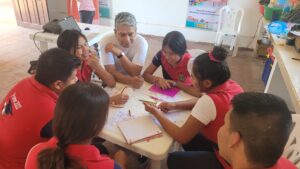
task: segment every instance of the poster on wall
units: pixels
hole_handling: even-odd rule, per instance
[[[225,6],[227,4],[228,0],[189,0],[188,12],[186,22],[186,27],[190,27],[203,29],[215,31],[217,30],[219,16],[218,13],[221,7]]]

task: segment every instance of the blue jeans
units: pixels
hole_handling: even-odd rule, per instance
[[[200,134],[197,134],[191,141],[186,144],[182,145],[185,151],[181,151],[170,153],[167,160],[167,164],[169,169],[193,169],[197,168],[206,169],[223,169],[223,167],[215,156],[214,151],[217,147],[217,144],[207,139]]]
[[[182,146],[185,151],[205,151],[214,152],[214,149],[217,149],[217,144],[207,139],[201,134],[197,134],[191,141],[187,143],[182,145]]]
[[[79,11],[80,17],[80,22],[85,23],[92,24],[94,15],[95,15],[95,11],[91,11],[81,10],[83,11]]]

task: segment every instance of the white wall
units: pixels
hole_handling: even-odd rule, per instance
[[[130,12],[136,16],[138,23],[138,32],[143,34],[147,34],[159,36],[164,36],[168,32],[174,30],[178,30],[182,32],[185,36],[187,40],[213,43],[215,38],[215,32],[193,28],[186,28],[185,23],[187,14],[188,4],[188,0],[176,0],[172,1],[168,0],[112,0],[112,18],[118,13],[122,11],[126,11]],[[231,0],[229,5],[234,5],[242,7],[245,9],[245,15],[241,33],[242,35],[240,42],[240,46],[246,47],[252,39],[256,29],[258,21],[261,16],[259,13],[259,9],[257,1],[251,0]],[[114,23],[111,20],[110,23]]]

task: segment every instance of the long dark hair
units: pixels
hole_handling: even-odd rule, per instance
[[[68,87],[63,91],[58,100],[57,104],[55,108],[55,113],[53,121],[53,130],[54,136],[58,138],[57,148],[53,149],[46,149],[39,153],[38,157],[39,167],[41,169],[53,169],[60,168],[58,169],[73,168],[84,168],[79,164],[80,159],[73,159],[65,154],[65,148],[70,144],[79,144],[92,138],[96,136],[102,129],[105,123],[107,116],[108,111],[109,99],[108,95],[102,88],[95,84],[89,83],[78,83]]]
[[[75,56],[76,50],[78,45],[79,37],[83,37],[87,42],[87,39],[84,34],[76,30],[72,29],[73,30],[66,30],[61,33],[58,38],[57,43],[58,48],[64,49],[68,51],[71,51],[72,48]]]
[[[198,55],[193,64],[193,68],[192,69],[193,73],[198,80],[211,80],[212,82],[212,87],[218,86],[219,85],[225,82],[229,79],[231,75],[230,70],[225,60],[227,57],[228,53],[224,48],[217,46],[215,46],[211,52]]]
[[[178,31],[171,31],[165,36],[163,40],[162,47],[163,48],[167,46],[168,47],[175,53],[181,57],[183,56],[183,55],[186,51],[187,47],[185,38],[183,34]]]

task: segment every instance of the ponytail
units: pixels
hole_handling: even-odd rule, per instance
[[[57,147],[44,150],[40,152],[37,159],[40,167],[40,169],[64,169],[68,168],[77,169],[84,169],[81,159],[77,159],[65,153],[69,145],[77,144],[81,144],[83,141],[90,140],[100,132],[104,126],[108,114],[109,98],[108,94],[103,89],[97,85],[92,83],[77,83],[69,86],[63,91],[58,100],[54,111],[53,126],[52,124],[53,135],[58,139]]]
[[[52,148],[46,149],[42,151],[38,154],[38,163],[39,169],[65,169],[69,168],[76,169],[83,169],[85,168],[81,166],[79,162],[79,160],[73,159],[72,159],[65,154],[65,150],[64,147],[58,146],[56,147],[58,148]]]

